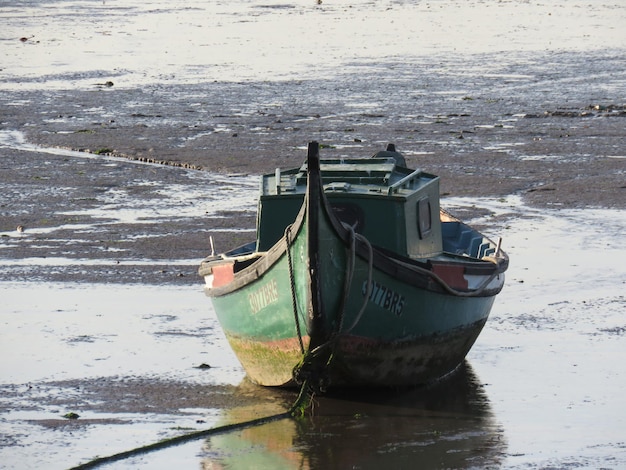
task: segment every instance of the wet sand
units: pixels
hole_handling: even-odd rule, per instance
[[[6,52],[0,74],[0,288],[5,305],[1,308],[0,459],[8,468],[63,468],[185,432],[281,412],[291,404],[292,394],[251,387],[225,342],[195,272],[200,259],[209,252],[209,234],[221,251],[253,238],[257,174],[302,164],[308,140],[320,140],[324,157],[367,156],[394,141],[411,165],[441,175],[443,205],[498,238],[512,259],[507,283],[465,367],[449,381],[426,390],[318,398],[311,420],[278,422],[120,463],[116,468],[150,468],[234,466],[248,468],[410,467],[417,460],[448,468],[617,468],[626,466],[624,376],[615,365],[624,361],[624,233],[626,229],[624,45],[620,6],[602,3],[581,16],[579,2],[549,5],[443,2],[438,11],[425,4],[389,3],[384,15],[374,4],[352,5],[339,1],[304,6],[326,33],[283,44],[265,60],[254,60],[273,37],[267,28],[244,48],[235,40],[245,24],[264,26],[266,18],[277,18],[277,29],[302,20],[300,9],[287,5],[245,6],[249,24],[229,5],[218,5],[219,56],[189,52],[215,39],[198,35],[190,23],[208,12],[198,3],[174,12],[169,5],[90,5],[89,10],[40,9],[37,1],[0,11],[11,23],[0,38]],[[459,41],[463,15],[447,15],[458,8],[478,11],[469,25],[493,24],[493,36]],[[402,23],[405,9],[429,20],[398,40],[377,21]],[[169,54],[152,30],[168,21],[184,25],[186,34],[167,34],[179,55]],[[420,37],[419,48],[403,40],[412,34]],[[380,31],[381,40],[371,41],[371,31]],[[156,15],[162,22],[140,22]],[[311,40],[318,46],[301,53]],[[75,61],[62,51],[75,50]]]
[[[378,64],[393,70],[403,78],[378,87],[375,106],[370,109],[348,102],[368,92],[368,83],[355,82],[354,77],[345,77],[342,82],[320,80],[276,83],[211,83],[182,87],[162,85],[155,89],[124,89],[95,87],[91,90],[11,94],[16,105],[3,107],[12,113],[3,117],[6,127],[23,131],[28,141],[42,146],[63,148],[226,174],[241,173],[256,175],[302,164],[307,141],[316,140],[322,142],[324,157],[368,157],[392,141],[406,154],[409,166],[425,168],[442,176],[442,194],[456,196],[492,196],[521,195],[527,203],[549,207],[626,207],[626,187],[624,174],[626,113],[623,95],[590,94],[586,88],[577,89],[579,76],[570,76],[567,69],[561,72],[559,87],[572,87],[546,90],[555,76],[540,68],[526,78],[516,79],[514,99],[502,96],[510,90],[493,89],[500,77],[464,89],[447,79],[439,88],[413,92],[411,84],[442,80],[428,69],[404,71],[402,64]],[[600,76],[620,67],[618,57],[602,58]],[[328,88],[347,88],[333,91],[334,99],[329,100]]]
[[[382,465],[405,466],[416,459],[449,468],[565,468],[569,466],[619,468],[626,462],[621,431],[624,427],[622,391],[626,383],[614,364],[624,358],[624,248],[620,238],[626,223],[621,212],[610,209],[542,209],[523,205],[517,196],[502,198],[447,198],[447,204],[457,213],[472,214],[474,222],[501,236],[513,263],[507,275],[507,285],[495,305],[486,327],[469,355],[467,367],[439,385],[424,389],[317,397],[312,418],[299,422],[286,420],[211,438],[115,464],[114,468],[169,468],[173,465],[256,465],[261,468],[325,467],[333,463],[371,468]],[[136,214],[133,220],[112,225],[120,240],[117,250],[87,250],[83,247],[106,235],[109,224],[83,215],[80,230],[51,227],[51,234],[39,234],[33,226],[20,233],[3,234],[1,271],[3,298],[1,343],[0,454],[9,468],[63,468],[184,433],[280,413],[289,407],[295,394],[251,386],[228,347],[196,276],[174,276],[175,270],[192,271],[199,261],[168,247],[180,260],[132,258],[143,243],[142,220],[156,217],[140,198],[129,198],[127,207],[110,208]],[[167,187],[162,166],[103,161],[138,177],[146,170]],[[181,223],[166,212],[161,223],[152,223],[149,236],[166,236],[171,223]],[[40,257],[11,260],[5,253],[14,253],[16,244]],[[47,262],[41,248],[64,250]],[[108,198],[101,195],[84,208],[107,204]],[[183,182],[191,170],[169,169]],[[25,153],[22,162],[32,156],[50,161],[50,154]],[[230,199],[230,211],[241,207],[237,198]],[[257,193],[242,183],[238,191]],[[179,187],[193,191],[194,180]],[[78,413],[78,420],[65,418],[66,413]],[[44,194],[49,186],[34,180]],[[186,203],[173,204],[183,213]],[[166,273],[154,269],[164,263]],[[371,452],[361,451],[366,441]]]

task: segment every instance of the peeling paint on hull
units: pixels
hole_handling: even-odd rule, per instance
[[[465,328],[461,328],[447,333],[401,341],[390,342],[357,336],[343,336],[338,341],[328,373],[333,386],[401,386],[423,384],[437,379],[453,371],[464,359],[479,335],[486,322],[485,318]],[[227,335],[229,343],[243,365],[250,380],[260,385],[269,386],[295,386],[293,379],[293,370],[299,363],[302,357],[298,339],[294,337],[286,340],[261,342]],[[304,347],[308,347],[309,337],[304,337]]]
[[[377,384],[381,386],[403,386],[427,383],[448,374],[460,365],[481,331],[487,319],[466,327],[441,335],[435,335],[397,342],[381,342],[359,337],[344,337],[340,339],[330,373],[331,383],[338,386],[353,386]]]

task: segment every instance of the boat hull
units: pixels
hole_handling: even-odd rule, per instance
[[[354,248],[335,233],[331,221],[324,216],[320,221],[319,276],[319,289],[324,310],[334,314],[325,316],[324,327],[332,344],[332,357],[326,372],[332,386],[402,386],[424,383],[446,375],[461,363],[479,335],[489,315],[495,295],[468,297],[453,295],[435,287],[418,288],[415,284],[430,285],[429,278],[411,271],[402,277],[397,272],[404,266],[395,264],[373,249],[370,256],[359,256],[358,251],[369,251],[364,246],[360,250],[356,239]],[[265,257],[237,274],[241,285],[228,285],[207,290],[220,323],[230,345],[252,381],[263,386],[295,386],[294,373],[310,343],[311,315],[311,297],[308,292],[307,231],[306,214],[302,212],[296,225],[297,230],[289,244],[283,239]],[[500,274],[490,282],[501,286],[504,274]]]
[[[479,335],[488,317],[494,300],[494,296],[459,299],[445,294],[417,291],[413,287],[394,282],[386,274],[378,272],[372,276],[378,285],[389,285],[389,289],[402,298],[402,309],[392,310],[392,300],[384,301],[371,294],[360,319],[350,333],[339,334],[332,347],[333,358],[328,367],[328,378],[333,386],[401,386],[425,383],[445,375],[453,370],[461,363]],[[302,313],[299,318],[302,334],[298,335],[294,317],[288,270],[277,268],[245,288],[224,296],[212,298],[213,306],[230,345],[252,381],[263,386],[294,386],[293,374],[310,342],[310,337],[305,330],[306,318]],[[356,320],[354,312],[358,312],[365,299],[364,293],[355,292],[347,303],[344,328],[348,327]],[[267,286],[277,286],[264,302],[260,311],[255,295],[267,290]],[[300,303],[299,312],[305,311],[305,305]],[[327,298],[329,305],[337,298]],[[362,280],[355,275],[356,284]],[[338,328],[335,323],[328,328]]]
[[[207,282],[207,292],[228,341],[252,381],[264,386],[293,386],[312,380],[317,388],[355,386],[409,386],[428,382],[449,374],[462,362],[486,323],[496,295],[502,288],[508,259],[496,249],[491,259],[445,253],[426,259],[410,258],[373,245],[352,227],[339,219],[326,197],[319,170],[319,156],[309,154],[306,197],[295,220],[285,231],[285,235],[266,252],[252,252],[237,257],[221,256],[206,259],[199,270]]]

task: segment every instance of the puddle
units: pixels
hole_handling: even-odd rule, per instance
[[[0,338],[0,443],[0,456],[9,468],[35,467],[45,461],[49,468],[60,468],[188,432],[281,412],[289,406],[293,394],[251,387],[224,338],[195,272],[200,257],[208,254],[208,244],[191,250],[180,244],[165,261],[159,243],[152,254],[132,257],[132,246],[146,250],[151,241],[167,234],[178,220],[185,220],[175,240],[192,239],[192,220],[204,240],[208,226],[224,220],[223,234],[249,233],[254,220],[228,216],[254,210],[257,186],[255,177],[234,178],[95,157],[91,169],[99,184],[82,186],[79,179],[63,191],[82,202],[69,212],[64,201],[31,193],[31,203],[50,218],[73,216],[89,223],[36,226],[0,237],[0,272],[8,276],[0,285],[3,301]],[[520,196],[484,198],[445,197],[443,206],[498,238],[512,259],[504,291],[499,295],[486,327],[469,355],[465,371],[456,378],[458,385],[408,393],[319,397],[314,418],[302,422],[282,421],[218,436],[114,464],[111,468],[167,468],[173,461],[208,466],[256,462],[257,468],[293,468],[325,466],[337,462],[368,468],[405,466],[417,459],[439,467],[508,467],[619,466],[626,463],[621,430],[625,427],[622,394],[626,380],[612,365],[624,358],[624,297],[626,249],[621,242],[626,226],[623,210],[542,209],[526,206]],[[43,157],[54,170],[47,174],[53,182],[64,170],[74,171],[77,154],[31,149],[19,165],[40,164]],[[105,227],[113,227],[128,240],[107,249],[95,249],[90,234],[101,236]],[[142,192],[125,191],[123,181],[141,181]],[[203,204],[218,206],[209,220],[193,215],[206,210]],[[147,201],[165,201],[163,212],[156,211]],[[226,191],[202,191],[197,185],[225,187]],[[164,279],[165,273],[186,272],[190,275]],[[76,421],[62,418],[69,411],[81,415]],[[109,209],[115,222],[102,215]],[[2,180],[4,188],[16,182]],[[45,250],[46,257],[32,256]],[[441,395],[452,392],[447,402]]]

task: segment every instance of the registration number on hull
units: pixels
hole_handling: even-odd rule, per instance
[[[372,289],[369,297],[369,301],[384,309],[385,309],[398,316],[400,316],[405,303],[405,300],[403,296],[391,289],[375,281],[372,281]],[[368,282],[364,281],[362,288],[362,294],[366,295],[367,292]]]
[[[248,295],[249,302],[252,313],[255,314],[269,305],[278,301],[279,297],[277,284],[275,280],[273,279],[266,284]]]

